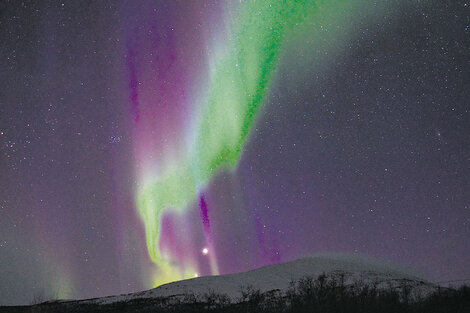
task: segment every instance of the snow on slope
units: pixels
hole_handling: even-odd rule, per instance
[[[114,296],[90,300],[84,300],[102,304],[137,299],[182,296],[186,294],[193,294],[199,297],[212,289],[219,294],[227,294],[234,302],[241,297],[241,287],[252,286],[254,290],[259,289],[262,293],[274,290],[286,291],[291,281],[295,282],[307,276],[315,278],[322,274],[329,276],[344,274],[346,285],[360,280],[368,284],[375,284],[380,288],[398,287],[405,282],[421,293],[425,294],[434,290],[434,285],[406,270],[382,261],[351,255],[325,254],[305,257],[294,261],[264,267],[246,272],[225,275],[201,277],[169,283],[150,290],[126,295]]]

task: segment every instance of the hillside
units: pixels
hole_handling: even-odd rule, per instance
[[[333,276],[344,279],[344,284],[350,284],[359,281],[369,284],[375,284],[379,288],[397,287],[406,282],[418,292],[427,293],[434,291],[434,285],[406,270],[390,264],[381,263],[377,260],[351,255],[313,255],[289,262],[267,266],[246,272],[225,275],[200,277],[169,283],[150,290],[126,295],[113,296],[90,300],[94,303],[108,303],[146,298],[175,297],[193,294],[200,297],[212,289],[220,294],[224,294],[230,297],[231,301],[236,302],[241,296],[241,288],[249,286],[264,293],[274,290],[285,292],[289,287],[291,282],[295,282],[304,277],[311,277],[315,278],[322,274]]]
[[[349,312],[355,307],[360,311],[366,306],[378,310],[391,305],[396,309],[404,309],[411,305],[425,305],[426,310],[437,307],[430,302],[436,294],[442,295],[440,288],[415,274],[411,271],[386,262],[353,255],[324,254],[308,256],[289,262],[267,266],[246,272],[216,276],[208,276],[179,281],[163,285],[153,289],[136,293],[81,300],[61,300],[28,306],[0,307],[0,312],[153,312],[157,311],[162,312],[238,312],[238,310],[248,310],[252,312],[297,312],[315,307],[326,312],[331,308]],[[450,293],[451,299],[455,298],[456,294]]]

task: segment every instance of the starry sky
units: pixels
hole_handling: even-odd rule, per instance
[[[411,266],[433,281],[470,278],[470,8],[470,1],[329,0],[305,1],[4,1],[0,1],[0,278],[0,304],[28,304],[36,295],[48,298],[84,298],[139,291],[171,281],[198,276],[239,272],[320,252],[359,253]]]

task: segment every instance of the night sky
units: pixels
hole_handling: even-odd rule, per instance
[[[36,296],[60,298],[83,298],[138,291],[171,281],[205,275],[239,272],[320,252],[360,253],[412,267],[434,282],[470,277],[470,1],[297,1],[245,1],[2,1],[0,10],[0,304],[27,304]]]

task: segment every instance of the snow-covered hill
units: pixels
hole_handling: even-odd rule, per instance
[[[290,262],[268,266],[246,272],[226,275],[201,277],[169,283],[150,290],[131,294],[92,299],[83,301],[104,304],[138,299],[170,297],[182,297],[189,294],[199,297],[212,290],[220,294],[227,294],[234,302],[241,297],[241,288],[250,286],[255,290],[259,290],[263,293],[275,290],[284,292],[288,289],[291,282],[296,282],[302,278],[307,277],[317,278],[320,274],[325,274],[330,277],[335,276],[343,278],[346,285],[361,281],[366,284],[376,285],[379,289],[394,288],[406,285],[412,289],[414,293],[427,294],[435,290],[436,286],[417,276],[410,271],[381,261],[353,255],[313,255]]]

